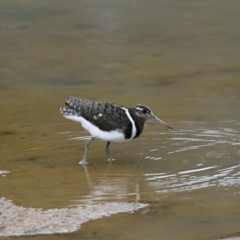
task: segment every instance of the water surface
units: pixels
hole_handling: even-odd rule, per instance
[[[239,201],[240,187],[240,122],[239,103],[240,99],[239,58],[239,2],[204,1],[196,2],[185,0],[180,2],[172,1],[73,1],[69,2],[59,1],[27,1],[0,2],[0,33],[1,37],[0,102],[1,109],[0,126],[0,195],[8,206],[21,207],[25,214],[40,208],[44,215],[49,210],[66,211],[69,217],[80,217],[73,209],[88,207],[94,213],[94,206],[118,206],[116,212],[108,208],[103,208],[102,216],[110,216],[79,224],[72,233],[55,235],[57,227],[49,218],[53,233],[45,236],[39,235],[41,229],[29,227],[36,239],[140,239],[214,239],[239,235],[240,209]],[[171,132],[159,124],[147,121],[144,131],[139,139],[124,144],[111,144],[111,152],[116,161],[109,163],[104,152],[105,143],[97,140],[91,144],[88,159],[90,164],[84,168],[78,164],[82,157],[85,139],[89,136],[78,124],[64,119],[59,112],[59,107],[63,106],[67,95],[114,102],[128,106],[140,103],[150,106],[156,115],[174,127]],[[11,222],[3,221],[0,226],[0,234]],[[146,204],[143,208],[129,208],[141,203]],[[14,230],[22,225],[20,219]],[[128,206],[122,212],[120,206]],[[19,239],[29,239],[24,235]]]

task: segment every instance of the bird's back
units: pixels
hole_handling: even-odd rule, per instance
[[[125,111],[123,108],[123,106],[107,102],[103,102],[85,99],[78,98],[70,96],[69,96],[65,102],[68,108],[64,108],[67,110],[71,111],[76,115],[81,116],[88,121],[95,125],[100,129],[104,131],[109,131],[119,129],[126,129],[129,125],[130,123]]]

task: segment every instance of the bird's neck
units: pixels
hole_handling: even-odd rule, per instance
[[[132,108],[130,108],[128,109],[131,116],[135,124],[137,132],[136,130],[136,134],[134,138],[135,138],[139,137],[143,130],[144,126],[144,124],[146,120],[142,118],[140,118],[136,115],[134,109]]]

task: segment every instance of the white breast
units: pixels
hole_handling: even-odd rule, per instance
[[[128,141],[125,138],[123,133],[119,130],[113,130],[109,132],[101,130],[91,123],[87,121],[87,120],[80,116],[64,115],[65,118],[68,119],[81,123],[82,127],[91,134],[91,136],[98,138],[105,141],[120,142]]]

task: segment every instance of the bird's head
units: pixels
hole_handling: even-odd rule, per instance
[[[161,123],[165,126],[170,129],[172,129],[172,127],[154,115],[152,111],[148,106],[140,104],[138,104],[133,107],[133,108],[135,112],[135,113],[137,116],[145,121],[149,119],[149,120],[153,120]]]

